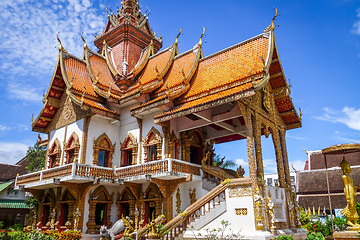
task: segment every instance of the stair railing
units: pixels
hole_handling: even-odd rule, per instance
[[[222,182],[212,190],[206,194],[194,203],[188,207],[181,213],[164,225],[163,230],[169,232],[164,235],[163,239],[167,240],[171,240],[184,232],[189,224],[199,218],[207,212],[214,208],[218,205],[220,205],[221,200],[226,201],[225,190],[229,187],[244,185],[250,185],[250,179],[248,176],[247,178],[227,179]]]

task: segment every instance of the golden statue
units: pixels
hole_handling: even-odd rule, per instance
[[[353,182],[353,180],[349,175],[351,172],[350,164],[346,161],[344,156],[342,163],[341,161],[340,165],[341,169],[342,169],[343,173],[342,179],[344,183],[344,193],[347,201],[347,205],[341,212],[347,219],[347,225],[350,226],[355,227],[359,227],[360,229],[360,225],[357,222],[359,217],[356,208],[356,202],[355,198],[356,196],[356,192],[359,187],[358,186],[354,187]]]

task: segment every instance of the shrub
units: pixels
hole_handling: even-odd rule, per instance
[[[289,236],[286,235],[282,235],[278,237],[274,237],[274,240],[293,240],[293,234]]]
[[[314,233],[316,232],[309,232],[308,231],[306,240],[325,240],[325,239],[324,235],[320,232]]]
[[[65,231],[60,233],[59,238],[61,240],[80,240],[82,237],[82,233],[81,231],[69,230],[70,231]]]
[[[11,226],[10,225],[9,230],[16,231],[21,231],[23,228],[24,227],[20,224],[15,224]]]
[[[310,217],[307,213],[306,215],[304,208],[300,207],[300,223],[303,225],[305,225],[309,223],[310,221]]]

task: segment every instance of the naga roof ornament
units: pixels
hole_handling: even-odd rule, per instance
[[[65,48],[62,47],[61,39],[60,41],[58,34],[59,36],[60,31],[58,31],[56,35],[57,37],[57,39],[60,45],[59,46],[59,51],[62,51],[67,52]]]
[[[276,12],[275,13],[274,18],[273,16],[271,24],[262,32],[274,31],[273,30],[275,29],[274,20],[276,20],[276,18],[278,14],[277,8],[273,7],[273,10],[274,8]]]

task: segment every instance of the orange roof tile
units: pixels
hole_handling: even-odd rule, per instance
[[[69,57],[64,60],[64,64],[67,76],[70,82],[72,81],[72,88],[73,88],[78,91],[83,92],[84,90],[84,86],[86,89],[86,94],[96,97],[98,97],[98,96],[93,89],[92,83],[90,75],[87,70],[86,64],[83,62],[71,57]]]
[[[183,94],[183,98],[188,98],[206,92],[210,91],[215,88],[221,87],[249,77],[251,68],[254,75],[263,72],[263,63],[261,59],[261,55],[265,60],[268,53],[269,43],[269,38],[261,36],[253,40],[243,43],[241,43],[236,46],[226,50],[218,54],[213,55],[200,60],[197,72],[195,74],[192,80],[191,86],[187,93]]]
[[[90,64],[95,76],[97,76],[99,80],[98,83],[102,85],[106,88],[110,88],[110,84],[112,86],[111,89],[119,94],[121,93],[120,89],[118,87],[115,83],[111,73],[107,65],[106,60],[96,55],[91,55],[89,58]]]
[[[159,73],[161,73],[164,69],[169,61],[170,59],[171,53],[168,48],[162,52],[157,54],[150,58],[144,70],[139,79],[143,85],[151,82],[152,81],[157,79],[156,76],[156,71],[155,69],[157,68]]]
[[[118,115],[119,115],[118,113],[109,109],[105,107],[101,104],[93,100],[89,99],[85,97],[84,100],[84,104],[97,109],[111,113]],[[74,95],[77,99],[81,100],[81,97],[77,95]]]
[[[179,85],[182,84],[183,76],[182,70],[184,73],[186,77],[189,72],[190,72],[191,68],[193,65],[196,55],[193,51],[188,52],[188,53],[180,55],[175,58],[173,63],[169,70],[168,69],[168,74],[166,74],[164,78],[165,84],[164,84],[154,93],[160,93],[167,90],[166,85],[166,83],[169,89],[170,89]]]

